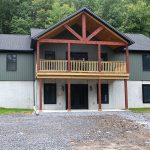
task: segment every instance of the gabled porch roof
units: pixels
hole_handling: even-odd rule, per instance
[[[109,24],[101,18],[100,17],[96,15],[91,11],[85,7],[81,9],[69,16],[64,19],[53,26],[47,29],[43,30],[41,30],[41,32],[36,35],[35,34],[32,38],[33,40],[37,40],[44,36],[45,35],[49,32],[53,31],[54,30],[66,22],[78,15],[84,12],[85,13],[94,19],[98,22],[102,24],[105,28],[109,30],[117,36],[115,37],[118,37],[124,41],[129,45],[133,44],[135,42],[129,38],[125,35],[116,30],[116,29]]]

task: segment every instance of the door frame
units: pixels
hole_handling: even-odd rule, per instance
[[[71,95],[71,86],[74,85],[86,85],[87,87],[87,100],[86,107],[88,108],[74,108],[78,110],[79,109],[87,109],[88,111],[89,107],[89,97],[88,84],[71,84],[70,87],[70,102],[72,100]],[[66,111],[68,108],[68,104],[67,106],[68,102],[68,87],[67,89],[68,85],[66,84],[65,84],[65,91],[66,105]],[[71,102],[71,104],[72,104],[72,103]],[[72,110],[72,107],[71,108]]]

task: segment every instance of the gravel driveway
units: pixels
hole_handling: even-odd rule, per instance
[[[44,113],[38,116],[30,115],[0,115],[0,150],[60,150],[58,149],[65,150],[102,150],[150,150],[150,113],[140,114],[136,114],[129,112],[85,112],[79,113],[75,112],[67,113]]]

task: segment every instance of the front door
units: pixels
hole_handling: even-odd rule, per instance
[[[71,109],[88,109],[88,85],[86,84],[71,84]],[[68,107],[68,92],[67,87],[68,87],[66,84],[66,110]]]

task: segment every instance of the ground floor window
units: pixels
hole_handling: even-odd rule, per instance
[[[56,104],[56,84],[46,83],[44,85],[44,104]]]
[[[143,84],[142,86],[143,98],[143,103],[150,103],[150,85],[147,84]]]
[[[102,84],[101,87],[101,95],[102,99],[100,100],[102,100],[102,104],[109,104],[109,88],[108,84]],[[98,84],[97,86],[97,104],[98,102]]]

